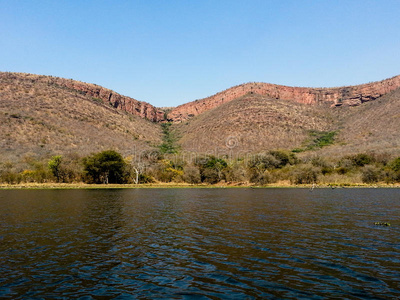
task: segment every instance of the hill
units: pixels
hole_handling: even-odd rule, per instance
[[[356,107],[341,107],[335,109],[336,117],[336,127],[338,131],[337,142],[334,146],[324,148],[319,151],[321,155],[325,156],[336,157],[349,153],[372,152],[384,152],[394,155],[398,155],[400,151],[400,90],[399,88],[375,100]]]
[[[366,151],[388,151],[395,154],[400,148],[398,130],[400,126],[400,76],[377,82],[349,87],[317,89],[290,87],[261,83],[244,84],[227,90],[210,97],[173,108],[161,109],[97,85],[55,77],[18,73],[0,73],[0,161],[21,161],[27,156],[47,158],[55,154],[78,153],[82,156],[105,149],[114,149],[126,155],[157,148],[162,144],[174,140],[182,150],[198,153],[234,153],[238,155],[272,149],[293,150],[306,155],[318,153],[325,156],[339,156]],[[171,127],[159,125],[168,121],[174,123]],[[165,128],[172,132],[166,139]],[[320,148],[321,142],[330,147]]]
[[[175,123],[184,121],[231,101],[248,94],[255,94],[267,96],[275,99],[290,100],[300,103],[313,105],[317,105],[323,103],[327,103],[333,106],[356,106],[366,102],[374,100],[400,87],[400,76],[396,76],[385,80],[354,86],[349,86],[333,88],[314,88],[294,87],[265,83],[249,83],[236,86],[206,98],[190,102],[179,106],[171,110],[168,114],[168,119]]]
[[[98,86],[54,77],[15,73],[0,73],[0,145],[1,149],[0,158],[3,162],[14,162],[23,160],[25,156],[33,156],[39,159],[53,155],[72,153],[83,155],[106,149],[114,149],[126,155],[138,151],[150,149],[161,143],[161,130],[157,124],[141,117],[152,116],[145,111],[156,110],[152,106],[140,103],[136,100],[123,96]],[[141,105],[142,110],[136,110],[136,114],[122,108],[133,107],[133,104]],[[104,96],[110,101],[103,101]],[[127,105],[130,100],[132,105]]]
[[[205,153],[232,153],[240,156],[244,154],[273,149],[283,149],[297,151],[302,155],[319,154],[323,156],[336,157],[354,153],[367,152],[386,152],[390,154],[399,153],[400,149],[400,88],[359,106],[332,106],[328,103],[321,102],[317,105],[306,105],[293,100],[282,100],[256,94],[248,94],[215,107],[185,121],[173,125],[175,136],[179,137],[178,142],[184,150]],[[320,147],[319,143],[325,139],[329,139],[325,145],[330,147]]]
[[[328,106],[324,105],[316,106],[306,105],[292,101],[281,100],[255,94],[247,94],[203,113],[187,121],[174,125],[175,134],[180,137],[179,142],[183,149],[194,152],[227,153],[231,152],[244,154],[269,149],[292,149],[300,147],[309,137],[309,131],[327,132],[335,129],[335,121]]]

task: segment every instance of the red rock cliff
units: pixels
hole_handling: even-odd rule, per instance
[[[374,100],[383,95],[400,87],[400,75],[395,77],[381,81],[361,85],[332,88],[311,88],[293,87],[264,83],[249,83],[236,86],[209,97],[184,104],[173,109],[168,115],[168,119],[174,122],[181,122],[230,101],[249,93],[253,93],[263,95],[267,95],[273,98],[279,99],[290,100],[306,104],[317,104],[323,102],[331,103],[333,107],[344,105],[353,106],[358,105],[364,102]]]
[[[158,109],[151,104],[121,95],[113,91],[94,84],[91,84],[57,77],[28,74],[23,74],[25,78],[29,78],[31,80],[36,80],[56,85],[78,91],[91,97],[101,99],[104,103],[108,103],[113,106],[113,107],[141,117],[141,118],[145,118],[154,122],[159,122],[164,120],[164,112]]]

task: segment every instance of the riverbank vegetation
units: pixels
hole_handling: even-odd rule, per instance
[[[39,184],[48,183],[71,184],[156,184],[240,186],[281,186],[318,184],[328,186],[350,186],[368,184],[394,184],[400,182],[400,157],[393,157],[387,154],[362,153],[344,156],[335,160],[315,155],[300,157],[295,153],[282,150],[272,150],[237,158],[226,156],[218,157],[211,155],[199,155],[191,153],[164,153],[158,150],[154,151],[144,151],[136,156],[123,157],[118,151],[108,150],[83,157],[76,154],[54,156],[46,160],[37,160],[30,156],[25,156],[21,163],[1,162],[0,167],[0,183],[9,185],[18,184]]]

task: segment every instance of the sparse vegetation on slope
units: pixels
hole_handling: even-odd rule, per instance
[[[129,183],[172,182],[202,183],[206,184],[223,183],[264,185],[282,181],[297,184],[317,183],[339,185],[382,182],[391,183],[400,181],[399,167],[400,137],[400,89],[375,100],[357,107],[331,107],[326,104],[308,105],[288,100],[281,100],[251,93],[209,110],[181,124],[156,123],[158,117],[152,122],[123,110],[125,103],[118,103],[118,109],[110,102],[85,91],[81,82],[77,91],[70,86],[62,86],[42,76],[7,73],[0,73],[0,182],[12,183],[27,182],[84,182],[103,183],[108,181]],[[105,152],[110,153],[122,167],[117,175],[97,164]],[[151,112],[136,112],[143,117],[160,111],[153,107]],[[104,166],[111,166],[108,157],[104,162]]]
[[[78,153],[82,156],[98,151],[109,149],[114,149],[127,154],[152,148],[161,143],[161,131],[159,125],[116,109],[78,91],[48,83],[34,80],[21,74],[7,73],[0,73],[0,122],[1,126],[0,135],[0,162],[9,162],[13,164],[21,164],[26,167],[25,157],[33,157],[37,160],[47,159],[55,155],[64,155],[70,153]]]
[[[309,139],[309,132],[331,132],[334,128],[334,120],[331,115],[331,110],[325,106],[311,106],[283,100],[272,99],[268,97],[257,95],[246,95],[202,114],[186,122],[173,125],[182,137],[179,142],[184,150],[197,152],[228,153],[248,153],[274,149],[292,149],[302,147],[304,142]]]

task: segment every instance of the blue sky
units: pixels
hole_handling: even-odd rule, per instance
[[[75,0],[38,0],[32,1],[0,0],[0,71],[23,72],[64,77],[98,84],[125,95],[159,106],[174,106],[208,96],[237,84],[256,81],[294,86],[327,87],[359,84],[383,79],[400,74],[400,0],[355,1],[327,0],[269,0],[180,0],[107,1]]]

